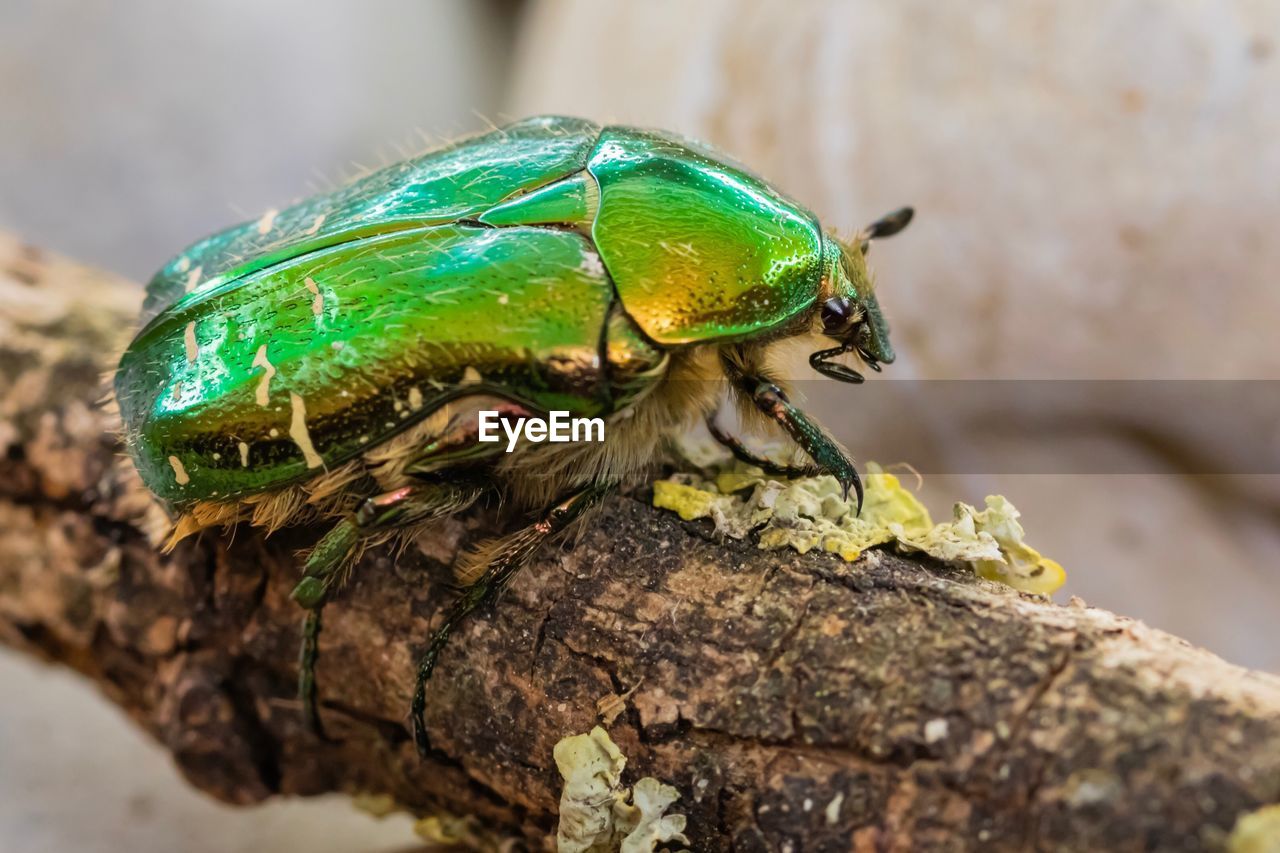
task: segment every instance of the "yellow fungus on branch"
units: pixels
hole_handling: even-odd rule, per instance
[[[707,474],[680,474],[654,483],[654,506],[678,513],[685,521],[710,517],[721,534],[740,539],[755,530],[761,549],[791,548],[803,554],[818,547],[852,562],[870,547],[893,543],[901,550],[921,551],[944,561],[967,563],[980,577],[997,581],[1024,592],[1050,594],[1066,581],[1063,567],[1026,544],[1018,510],[1003,496],[988,496],[983,510],[962,502],[955,503],[952,520],[935,525],[923,504],[895,476],[868,462],[864,504],[860,516],[855,502],[843,495],[835,477],[825,476],[788,480],[767,476],[758,468],[724,458]]]

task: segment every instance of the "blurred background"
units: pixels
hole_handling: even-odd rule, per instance
[[[1022,508],[1032,543],[1068,568],[1066,595],[1146,620],[1243,665],[1279,672],[1280,423],[1267,412],[1242,420],[1236,410],[1275,399],[1280,360],[1273,321],[1280,316],[1280,144],[1280,3],[1119,0],[1105,4],[829,0],[811,2],[532,0],[115,1],[5,0],[0,18],[0,226],[33,243],[140,280],[197,237],[433,143],[531,113],[556,112],[671,129],[708,140],[767,177],[845,233],[906,202],[918,207],[917,224],[872,252],[900,358],[884,375],[903,391],[890,402],[866,389],[810,389],[811,407],[861,458],[915,463],[936,518],[953,502],[1001,491]],[[185,789],[165,758],[86,685],[0,650],[0,848],[26,850],[394,850],[411,843],[407,819],[375,823],[339,799],[277,804],[234,812]],[[1052,393],[1029,414],[999,402],[1089,379],[1083,397]],[[979,396],[977,413],[939,403]],[[1152,402],[1155,387],[1177,387],[1173,401]]]

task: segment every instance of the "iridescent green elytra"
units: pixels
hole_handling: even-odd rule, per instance
[[[149,284],[141,329],[122,358],[114,383],[127,446],[144,483],[176,513],[249,500],[315,479],[356,460],[423,423],[447,403],[499,399],[523,414],[557,410],[604,418],[623,436],[564,471],[542,475],[567,499],[546,510],[540,531],[499,547],[475,590],[456,606],[442,632],[504,584],[540,543],[629,474],[656,446],[617,418],[675,398],[658,390],[698,353],[709,352],[734,393],[745,396],[800,444],[822,470],[861,492],[855,469],[844,453],[763,373],[761,346],[776,339],[818,331],[835,343],[810,358],[815,370],[849,382],[862,377],[831,359],[854,352],[873,368],[894,358],[864,260],[867,240],[899,231],[911,217],[908,209],[874,223],[851,245],[824,233],[812,213],[700,144],[659,132],[597,125],[568,117],[532,118],[381,170],[348,186],[221,232],[191,246],[162,269]],[[311,555],[297,598],[316,609],[362,538],[459,509],[514,477],[462,421],[414,452],[401,480],[345,516]],[[795,472],[754,456],[737,440],[712,429],[734,452],[777,472]],[[307,632],[312,661],[318,620]],[[421,723],[421,690],[415,700],[415,723]],[[436,638],[425,674],[444,642]]]

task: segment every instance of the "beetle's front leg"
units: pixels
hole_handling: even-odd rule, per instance
[[[731,452],[736,459],[759,468],[769,475],[787,478],[799,478],[819,475],[825,473],[815,465],[787,465],[775,462],[754,452],[740,439],[723,429],[717,421],[718,412],[714,412],[706,417],[706,425],[713,439]]]
[[[747,360],[737,351],[722,352],[722,363],[726,374],[734,388],[749,398],[756,408],[783,428],[788,434],[814,461],[821,472],[834,476],[841,486],[846,498],[851,487],[856,495],[858,510],[860,514],[864,496],[862,483],[855,467],[844,451],[819,425],[791,403],[784,392],[778,385],[761,375],[761,371],[747,369]]]

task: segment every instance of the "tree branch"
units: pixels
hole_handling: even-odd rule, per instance
[[[162,556],[143,532],[148,514],[102,410],[93,405],[141,294],[136,286],[55,259],[0,239],[0,639],[83,672],[170,751],[191,784],[232,803],[335,790],[386,793],[412,811],[475,815],[488,827],[539,843],[554,830],[560,783],[551,757],[554,742],[598,722],[597,703],[628,694],[609,731],[629,759],[628,778],[649,774],[678,787],[696,850],[965,848],[1192,849],[1219,844],[1242,812],[1280,799],[1280,679],[1244,670],[1134,621],[1078,604],[1064,607],[1016,594],[942,565],[878,551],[849,566],[834,557],[758,551],[748,543],[717,541],[707,526],[649,508],[642,494],[615,498],[572,548],[546,549],[494,610],[470,619],[441,660],[427,706],[436,752],[420,761],[404,725],[416,655],[449,601],[449,564],[460,547],[493,522],[481,511],[456,520],[400,557],[383,550],[368,555],[327,613],[318,674],[328,743],[303,733],[294,688],[300,613],[287,597],[299,571],[292,552],[314,540],[315,530],[289,530],[268,539],[245,527],[228,536],[206,534]]]

